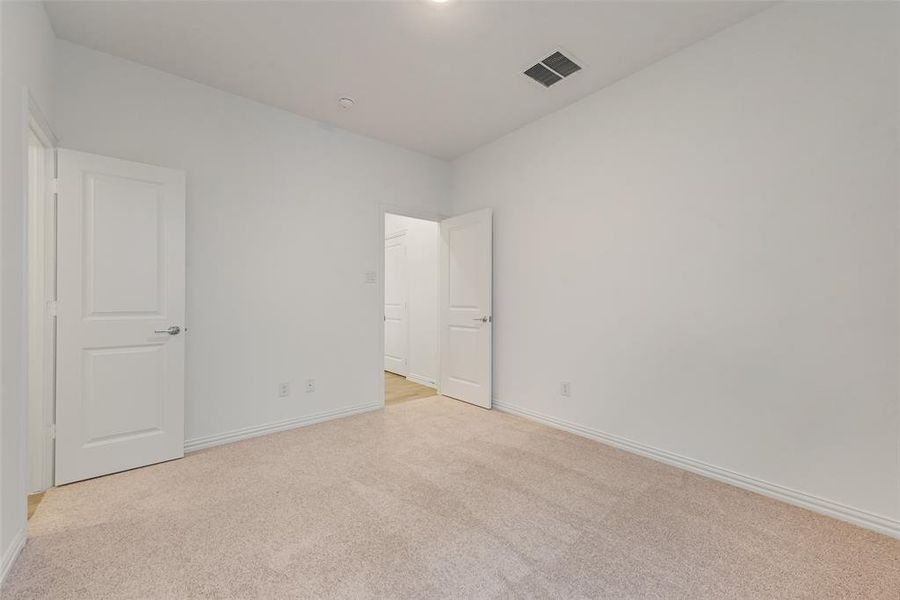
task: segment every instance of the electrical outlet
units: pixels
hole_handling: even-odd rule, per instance
[[[563,397],[571,397],[571,383],[563,381],[560,385],[560,392]]]
[[[281,382],[278,387],[278,393],[281,398],[289,397],[290,393],[290,386],[289,382]]]
[[[311,393],[315,391],[315,380],[313,379],[307,379],[306,382],[306,391],[307,393]]]

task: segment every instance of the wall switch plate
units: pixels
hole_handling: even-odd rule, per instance
[[[284,398],[290,396],[290,384],[287,382],[281,382],[278,387],[278,393],[279,397]]]
[[[364,283],[369,284],[373,284],[377,283],[377,272],[373,271],[367,271],[364,275]]]
[[[307,393],[311,393],[315,391],[315,380],[313,379],[307,379],[306,382],[306,391]]]
[[[560,387],[560,392],[563,397],[571,397],[571,382],[561,382]]]

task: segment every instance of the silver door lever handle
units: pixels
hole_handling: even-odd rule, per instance
[[[479,321],[485,323],[491,322],[492,318],[488,316],[483,316],[481,317],[472,319],[475,321]]]
[[[173,325],[166,329],[160,330],[154,330],[154,333],[158,333],[160,334],[164,333],[172,336],[177,335],[181,332],[181,328],[177,325]]]

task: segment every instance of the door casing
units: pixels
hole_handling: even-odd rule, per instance
[[[27,331],[24,341],[27,424],[26,431],[27,493],[41,492],[53,486],[54,478],[55,364],[56,234],[56,148],[59,142],[36,101],[26,88],[24,92],[24,121],[26,125],[23,142],[26,168],[26,203],[25,244],[26,300],[25,304]],[[33,140],[41,147],[33,150]]]

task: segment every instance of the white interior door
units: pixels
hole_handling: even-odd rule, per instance
[[[384,370],[404,376],[408,373],[408,267],[405,234],[398,234],[385,240],[385,271],[384,278],[385,288],[384,311]]]
[[[441,306],[441,394],[491,409],[492,369],[492,215],[490,208],[445,220],[441,224],[440,302]]]
[[[58,151],[59,196],[58,201],[58,312],[56,484],[62,484],[159,462],[183,456],[184,424],[185,208],[185,181],[184,172],[68,150]]]

